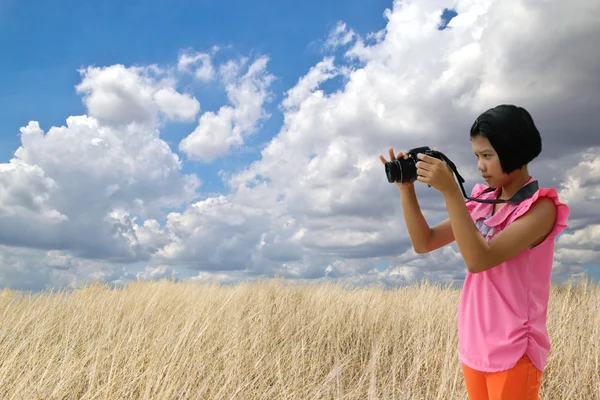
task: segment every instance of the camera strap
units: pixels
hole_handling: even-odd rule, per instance
[[[474,198],[467,196],[461,183],[461,187],[464,195],[467,199],[483,203],[490,203],[494,204],[499,203],[519,203],[528,198],[532,197],[538,189],[538,182],[534,180],[520,189],[517,193],[508,200],[500,199],[482,199]],[[479,196],[486,193],[496,190],[496,188],[490,187],[483,191]]]
[[[481,199],[470,197],[467,195],[463,186],[464,179],[460,176],[454,163],[443,154],[438,152],[443,159],[450,167],[458,179],[459,181],[459,185],[465,198],[474,201],[482,203],[489,203],[493,204],[502,203],[519,203],[535,194],[539,188],[537,179],[531,182],[523,187],[508,200],[500,199]],[[483,191],[479,196],[485,193],[488,193],[497,189],[497,188],[490,187]]]

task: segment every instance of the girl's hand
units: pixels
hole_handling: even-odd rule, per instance
[[[407,155],[403,152],[399,152],[395,157],[394,153],[393,148],[390,148],[389,151],[390,161],[393,161],[400,158],[407,159]],[[400,182],[394,182],[399,189],[414,187],[414,182],[408,182],[404,183]],[[385,165],[388,161],[381,155],[380,156],[380,161]]]
[[[445,161],[421,153],[416,157],[420,160],[415,165],[417,168],[417,180],[421,182],[425,183],[443,193],[444,193],[454,190],[458,187],[453,175],[453,172]],[[436,147],[434,150],[439,151]]]

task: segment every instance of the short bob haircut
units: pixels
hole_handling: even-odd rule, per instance
[[[480,136],[487,138],[498,155],[503,173],[508,174],[526,165],[534,159],[541,153],[542,147],[541,136],[529,112],[521,107],[503,104],[487,110],[477,117],[470,130],[470,139]]]

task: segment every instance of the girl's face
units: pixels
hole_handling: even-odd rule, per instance
[[[477,158],[477,167],[488,186],[497,188],[502,187],[506,180],[507,176],[502,170],[498,154],[495,152],[488,139],[481,136],[478,136],[471,139],[472,148]]]

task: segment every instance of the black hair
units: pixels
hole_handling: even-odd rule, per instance
[[[541,136],[529,112],[523,108],[518,106],[502,104],[487,110],[477,117],[470,130],[470,138],[481,136],[488,139],[499,157],[502,170],[506,175],[529,163],[541,153],[542,147]]]

